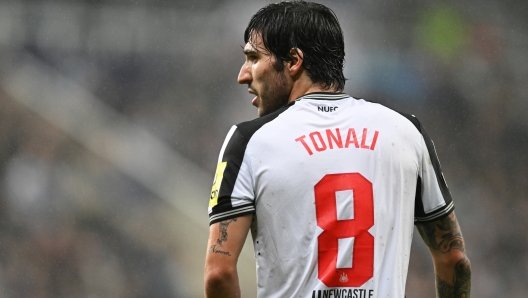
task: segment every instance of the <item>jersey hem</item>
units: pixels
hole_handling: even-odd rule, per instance
[[[229,219],[235,218],[244,215],[251,214],[255,214],[256,212],[255,207],[251,204],[249,205],[245,205],[237,207],[236,208],[210,215],[209,224],[210,225],[214,224],[214,223]]]
[[[437,213],[433,214],[430,215],[425,217],[415,218],[414,223],[414,224],[418,224],[434,222],[447,216],[452,212],[454,211],[455,207],[453,202],[452,202],[444,209],[443,209]]]

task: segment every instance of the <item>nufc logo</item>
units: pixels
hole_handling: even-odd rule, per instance
[[[333,112],[337,111],[338,107],[336,106],[318,106],[318,111],[327,112]]]
[[[345,275],[344,271],[340,276],[339,279],[340,282],[346,282],[348,281],[348,277],[346,273]]]

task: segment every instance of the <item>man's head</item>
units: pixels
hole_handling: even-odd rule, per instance
[[[303,74],[307,77],[312,85],[316,85],[321,91],[341,91],[344,87],[345,79],[343,74],[344,58],[344,43],[343,34],[335,14],[328,8],[319,4],[301,1],[293,1],[271,4],[259,10],[251,19],[244,33],[246,62],[242,67],[238,80],[242,84],[248,84],[251,93],[257,95],[253,102],[259,109],[259,116],[271,113],[287,103],[298,78]]]

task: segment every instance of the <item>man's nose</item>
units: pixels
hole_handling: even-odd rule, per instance
[[[248,65],[246,64],[248,63],[244,63],[241,68],[238,77],[238,83],[241,84],[250,84],[252,81],[251,73]]]

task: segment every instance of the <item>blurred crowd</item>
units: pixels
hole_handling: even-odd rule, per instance
[[[0,297],[181,297],[184,292],[178,289],[178,269],[171,255],[172,244],[161,237],[160,229],[166,229],[167,222],[159,200],[93,155],[55,128],[2,93],[0,97],[0,151],[2,180],[0,198]],[[157,243],[148,242],[152,238],[143,235],[154,232]]]
[[[161,1],[101,1],[76,1],[78,11],[141,8],[152,13],[169,10],[191,15],[213,17],[223,22],[218,27],[239,29],[216,38],[204,39],[198,33],[200,48],[183,51],[129,50],[111,51],[49,46],[36,36],[41,8],[49,4],[54,9],[71,9],[71,1],[24,1],[16,4],[22,18],[29,20],[23,40],[13,36],[9,26],[0,30],[0,213],[0,297],[200,297],[185,287],[182,276],[187,270],[180,260],[186,257],[178,254],[178,235],[171,234],[172,225],[177,224],[166,204],[142,186],[24,105],[3,88],[2,82],[16,66],[17,59],[30,56],[81,85],[105,105],[151,133],[212,175],[223,138],[231,125],[256,116],[244,86],[236,86],[236,77],[242,61],[242,32],[251,14],[268,1],[257,1],[238,10],[235,1],[192,1],[188,3]],[[434,1],[342,1],[323,1],[336,11],[346,36],[347,56],[345,75],[349,79],[344,91],[353,96],[377,102],[417,116],[424,125],[435,144],[448,185],[451,190],[473,268],[473,296],[478,297],[524,297],[528,291],[528,181],[528,118],[524,115],[528,107],[528,3],[521,1],[447,1],[440,4]],[[433,297],[434,278],[430,256],[416,234],[408,280],[407,297]],[[175,19],[171,28],[190,26],[187,21]],[[180,40],[172,45],[177,47],[198,41]],[[93,21],[87,12],[82,22]],[[201,20],[193,20],[193,26],[199,26]],[[207,200],[204,196],[204,214]]]

